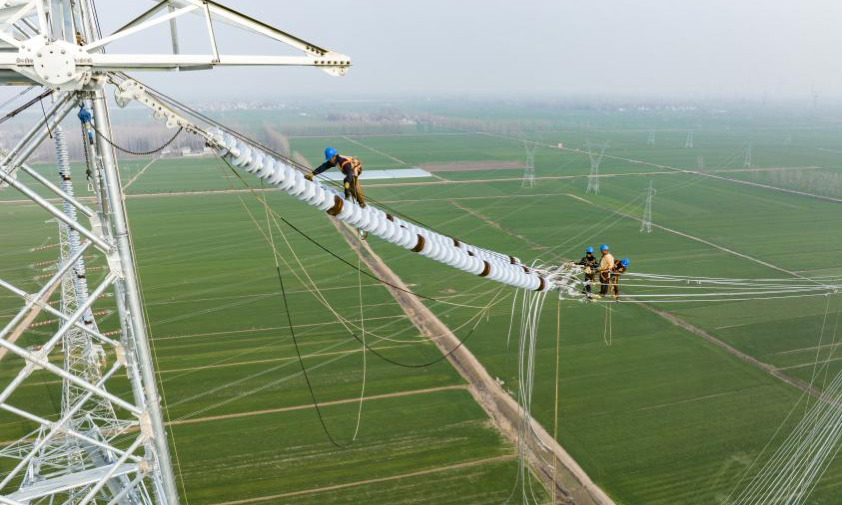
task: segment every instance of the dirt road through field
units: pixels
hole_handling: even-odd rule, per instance
[[[463,378],[471,385],[470,391],[480,405],[488,414],[499,430],[516,445],[525,420],[523,411],[517,403],[486,370],[466,346],[462,346],[459,340],[442,321],[437,318],[416,296],[412,295],[403,282],[364,241],[360,241],[356,230],[336,220],[331,219],[339,232],[375,275],[391,284],[385,286],[419,330],[428,337],[437,337],[433,341]],[[579,465],[537,421],[529,419],[530,427],[535,436],[527,441],[526,449],[528,461],[534,472],[550,489],[555,488],[558,503],[581,505],[615,505],[613,501],[596,485]]]

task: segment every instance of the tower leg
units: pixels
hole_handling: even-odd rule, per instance
[[[161,476],[161,489],[166,505],[179,505],[179,498],[170,457],[166,431],[163,423],[149,340],[146,330],[135,267],[134,256],[127,223],[124,199],[117,167],[112,146],[103,137],[98,135],[97,140],[98,152],[101,158],[106,197],[110,204],[109,212],[112,232],[116,248],[115,254],[120,266],[122,278],[116,283],[122,287],[118,292],[122,292],[128,313],[121,315],[126,321],[138,360],[138,366],[143,383],[148,417],[147,421],[151,429],[151,438],[152,450],[146,452],[156,456],[151,463],[157,466]],[[110,139],[113,135],[103,90],[100,88],[94,92],[93,109],[97,130]]]

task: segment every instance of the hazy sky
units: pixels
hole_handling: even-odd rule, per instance
[[[842,2],[831,0],[579,0],[575,1],[519,0],[221,0],[229,6],[320,45],[351,56],[354,64],[347,77],[338,79],[309,68],[230,69],[155,76],[149,80],[180,96],[199,97],[313,95],[336,98],[367,95],[577,96],[586,95],[710,98],[784,98],[809,99],[814,90],[822,97],[842,97]],[[104,31],[108,33],[153,2],[102,0],[97,1]],[[221,33],[223,51],[233,53],[272,48],[253,44],[254,35]],[[206,36],[181,23],[185,46],[207,48]],[[164,31],[156,36],[133,40],[132,49],[153,47],[154,38],[163,39]],[[195,17],[197,28],[203,19]]]

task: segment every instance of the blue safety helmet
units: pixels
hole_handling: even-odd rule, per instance
[[[332,158],[338,154],[336,150],[337,149],[331,148],[333,147],[329,147],[325,149],[325,159],[328,160],[332,159]]]
[[[627,258],[623,258],[620,263],[623,267],[627,267],[630,263],[630,260]]]
[[[585,250],[586,253],[588,254],[592,254],[594,252],[594,248],[592,246],[588,246]]]
[[[603,244],[601,245],[600,245],[599,249],[602,253],[602,251],[607,251],[609,249],[608,245],[604,244]]]

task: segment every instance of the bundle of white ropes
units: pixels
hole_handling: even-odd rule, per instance
[[[623,300],[648,303],[716,302],[778,299],[823,296],[839,293],[842,289],[842,276],[752,279],[696,277],[641,273],[625,273],[623,285],[624,291]]]

